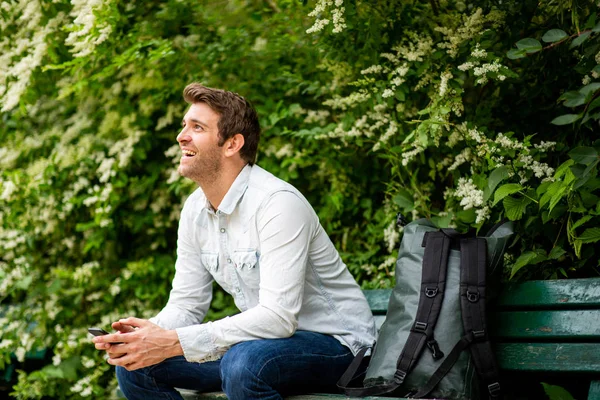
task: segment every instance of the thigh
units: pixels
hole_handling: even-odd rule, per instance
[[[344,373],[353,358],[351,351],[337,340],[331,336],[313,332],[297,331],[292,337],[280,339],[266,339],[243,342],[232,347],[224,356],[221,366],[221,373],[226,375],[231,368],[239,370],[240,364],[245,364],[244,368],[282,394],[297,392],[331,391],[336,389],[335,385],[340,376]]]
[[[161,363],[145,368],[147,375],[151,376],[154,380],[172,387],[197,390],[203,392],[219,391],[221,386],[220,369],[219,365],[221,361],[216,361],[200,363],[194,362],[189,362],[182,356],[179,356],[167,359]]]

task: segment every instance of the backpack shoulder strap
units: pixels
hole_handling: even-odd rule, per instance
[[[463,350],[470,348],[472,358],[478,373],[487,387],[490,399],[497,399],[500,395],[499,373],[487,331],[486,320],[486,301],[487,244],[484,238],[464,238],[460,240],[461,250],[461,281],[460,296],[463,326],[465,334],[452,350],[440,366],[425,385],[413,396],[417,398],[425,397],[432,391],[448,372],[458,359]]]
[[[338,384],[348,396],[365,396],[378,395],[392,392],[400,387],[420,356],[426,344],[435,360],[445,357],[434,338],[433,333],[441,308],[445,289],[447,265],[451,242],[451,238],[442,231],[426,232],[422,242],[425,248],[422,267],[421,288],[416,317],[406,342],[398,359],[393,380],[388,383],[361,388],[351,388],[346,386],[353,378],[345,374]]]
[[[498,398],[500,394],[499,372],[488,334],[486,318],[486,284],[487,262],[487,244],[485,239],[480,238],[461,239],[461,303],[463,326],[466,335],[472,335],[474,340],[470,347],[471,355],[477,371],[483,382],[487,387],[490,398]]]

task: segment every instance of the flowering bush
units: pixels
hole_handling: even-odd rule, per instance
[[[13,390],[17,398],[104,398],[115,392],[113,372],[91,345],[86,329],[90,326],[108,327],[111,321],[129,315],[151,317],[166,301],[173,270],[177,220],[184,199],[195,187],[177,176],[178,149],[174,140],[185,108],[180,92],[192,80],[236,91],[252,100],[259,112],[264,130],[258,164],[296,185],[310,200],[354,275],[364,287],[388,287],[393,284],[393,268],[400,234],[394,225],[397,210],[412,218],[429,217],[439,225],[478,230],[505,217],[515,221],[518,233],[508,252],[505,277],[516,279],[594,276],[599,263],[592,246],[600,239],[598,156],[600,144],[597,140],[600,45],[595,3],[578,0],[576,13],[571,13],[570,2],[549,2],[541,5],[519,2],[318,0],[306,6],[295,0],[204,2],[167,0],[138,2],[14,0],[0,4],[0,303],[0,366],[25,361],[27,352],[41,347],[51,349],[43,369],[21,371]],[[216,290],[209,319],[232,312],[231,298]]]

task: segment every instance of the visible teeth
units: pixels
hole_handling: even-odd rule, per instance
[[[194,156],[198,153],[192,151],[186,150],[182,150],[183,155]]]

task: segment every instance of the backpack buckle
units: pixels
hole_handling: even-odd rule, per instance
[[[478,301],[480,297],[480,295],[478,291],[475,292],[467,291],[466,296],[467,294],[467,300],[470,302],[474,303]]]
[[[437,295],[438,291],[438,287],[433,288],[427,287],[426,286],[425,293],[426,297],[431,298],[435,297]]]
[[[406,377],[407,373],[401,370],[397,370],[394,374],[394,375],[393,379],[396,384],[401,385],[404,381]]]
[[[488,390],[491,397],[494,398],[498,397],[500,395],[501,389],[499,382],[495,382],[489,385],[488,386]]]
[[[441,350],[438,343],[435,339],[432,339],[428,341],[427,340],[426,344],[429,349],[432,353],[432,356],[434,360],[438,360],[444,357],[444,353]]]
[[[485,330],[482,330],[478,331],[472,331],[475,341],[481,340],[485,339],[486,335],[486,334]]]
[[[416,321],[413,328],[413,331],[420,333],[425,333],[427,328],[428,324],[424,322]]]

